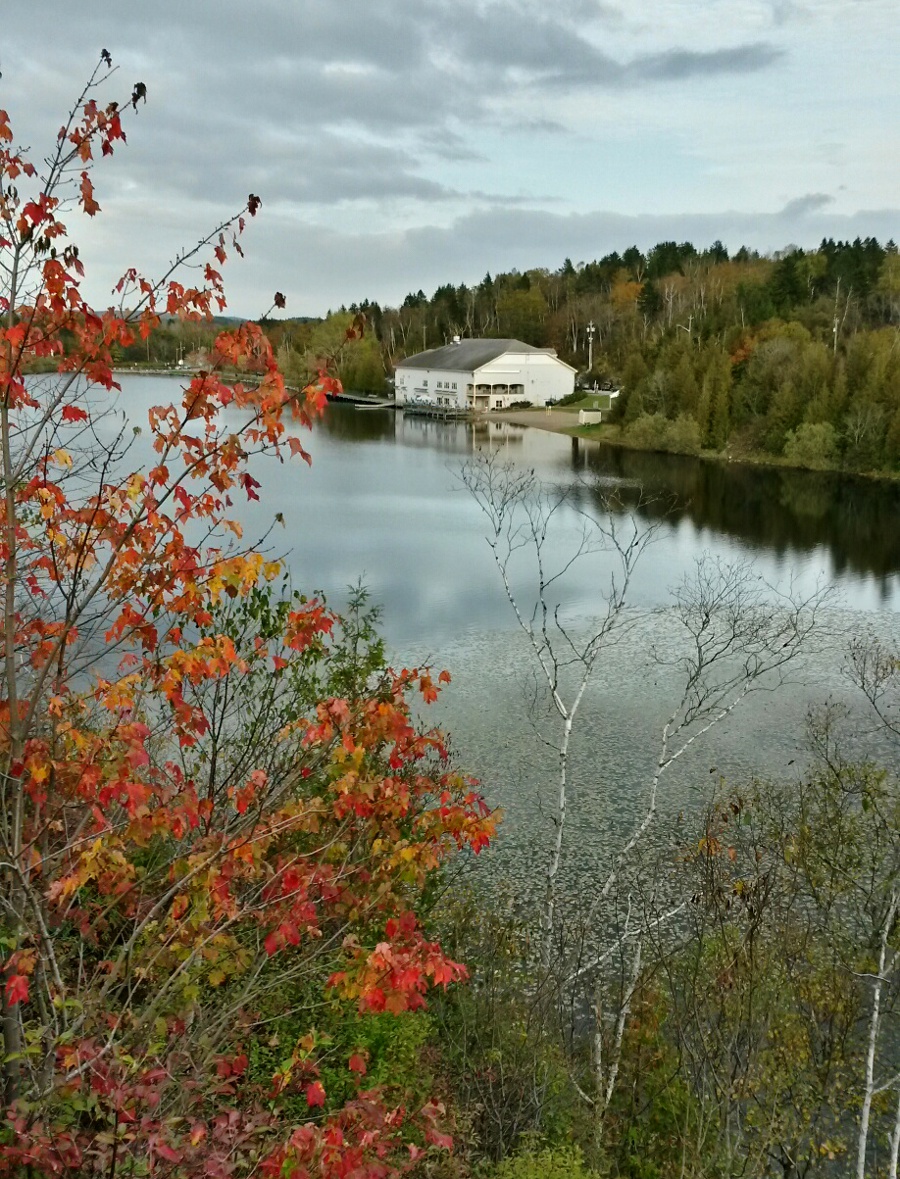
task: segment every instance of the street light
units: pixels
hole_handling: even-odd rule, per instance
[[[592,358],[593,338],[596,331],[596,328],[592,320],[590,321],[587,327],[588,345],[588,373],[590,373],[592,369]]]

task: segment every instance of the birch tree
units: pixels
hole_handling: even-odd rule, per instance
[[[641,972],[646,936],[675,923],[689,902],[688,897],[663,898],[663,882],[642,874],[641,860],[653,861],[650,849],[664,787],[678,764],[754,692],[773,691],[787,681],[790,667],[812,636],[826,593],[819,587],[807,596],[766,584],[748,563],[701,557],[692,572],[673,588],[663,613],[672,641],[650,652],[651,664],[666,670],[676,685],[674,699],[656,736],[657,755],[634,822],[615,849],[583,866],[580,886],[566,890],[562,883],[562,864],[578,850],[572,845],[570,813],[574,787],[571,770],[572,737],[580,717],[584,721],[590,686],[612,645],[635,633],[649,616],[630,605],[634,570],[661,526],[641,523],[642,497],[629,511],[613,497],[597,496],[602,506],[597,513],[580,508],[568,492],[544,488],[534,473],[503,464],[495,453],[478,458],[464,469],[463,480],[487,520],[487,541],[507,599],[529,647],[556,724],[552,745],[558,770],[546,789],[549,836],[541,871],[540,964],[557,981],[559,1006],[583,1028],[586,1017],[592,1021],[591,1070],[578,1081],[582,1097],[594,1110],[597,1142],[616,1087],[626,1026]],[[598,581],[598,605],[591,619],[574,621],[560,606],[561,585],[578,563],[592,557],[602,558],[606,574]],[[565,555],[550,540],[566,512],[579,522],[576,537]],[[531,563],[532,584],[522,590],[524,565]],[[602,783],[580,783],[578,789],[605,789]]]

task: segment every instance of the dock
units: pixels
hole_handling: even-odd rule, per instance
[[[330,393],[326,394],[328,402],[347,403],[366,408],[379,408],[391,410],[397,408],[394,398],[387,398],[369,394],[342,391],[338,393]]]
[[[450,406],[444,407],[428,405],[411,404],[407,403],[401,407],[405,417],[419,417],[447,421],[461,421],[468,420],[472,415],[470,409]]]

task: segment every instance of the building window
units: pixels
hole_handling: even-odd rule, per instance
[[[457,389],[457,382],[453,382],[452,385],[452,389],[455,390]]]

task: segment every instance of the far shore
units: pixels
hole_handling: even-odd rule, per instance
[[[683,452],[663,451],[650,451],[644,446],[636,445],[624,437],[620,425],[614,424],[578,425],[578,410],[551,407],[549,411],[544,408],[536,407],[529,409],[493,410],[472,415],[473,420],[486,420],[539,429],[586,441],[623,449],[652,453],[676,455]],[[793,465],[781,456],[751,451],[725,451],[703,450],[696,454],[682,454],[682,456],[723,464],[736,464],[812,472],[859,479],[900,482],[900,472],[844,470],[838,467],[801,467]],[[117,367],[112,371],[117,375],[137,376],[141,375],[179,377],[192,376],[197,370],[185,367],[158,369]],[[384,398],[385,407],[393,407],[393,399]]]
[[[514,425],[527,426],[565,435],[570,437],[623,449],[677,456],[680,452],[664,451],[648,451],[646,447],[635,445],[622,435],[621,427],[613,424],[579,425],[577,411],[551,408],[549,413],[542,408],[501,411],[489,411],[489,420],[504,421]],[[835,467],[799,467],[791,464],[782,457],[759,452],[725,452],[705,450],[695,454],[684,454],[680,456],[724,464],[739,464],[802,471],[853,478],[893,482],[900,482],[900,473],[881,471],[850,471]]]

